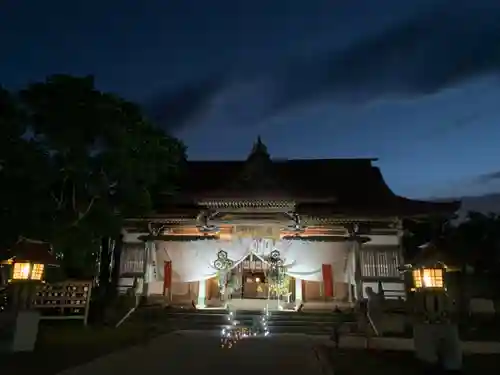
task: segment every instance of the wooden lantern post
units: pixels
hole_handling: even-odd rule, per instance
[[[48,266],[57,266],[57,262],[55,257],[52,253],[50,245],[46,243],[26,239],[22,239],[8,250],[6,259],[2,260],[2,264],[6,264],[10,266],[10,277],[8,281],[12,294],[12,304],[10,308],[14,322],[13,326],[12,343],[9,345],[12,351],[32,351],[34,347],[38,330],[39,314],[36,310],[32,309],[33,298],[39,285],[44,284],[45,271]]]
[[[410,303],[412,303],[414,344],[416,357],[426,365],[432,367],[440,367],[446,370],[460,370],[462,366],[462,353],[454,308],[447,291],[446,274],[449,270],[448,266],[436,257],[437,252],[433,244],[431,248],[423,249],[423,256],[412,264],[406,266],[406,270],[411,272],[413,298]]]

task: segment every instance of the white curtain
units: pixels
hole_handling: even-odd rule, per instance
[[[232,241],[213,240],[181,241],[177,242],[173,241],[158,241],[156,248],[157,250],[157,263],[162,264],[166,261],[172,261],[172,281],[177,282],[187,282],[204,280],[215,276],[217,271],[214,267],[214,262],[217,258],[219,251],[224,250],[227,254],[229,259],[233,261],[235,266],[240,263],[251,251],[253,239],[239,239]],[[161,276],[164,277],[162,269]]]
[[[351,285],[355,285],[355,256],[352,243],[348,242],[346,244],[348,250],[347,255],[346,262],[344,268],[345,275],[344,282],[345,282]]]
[[[291,241],[278,241],[275,245],[276,249],[279,251],[290,276],[309,281],[322,281],[322,264],[331,264],[333,270],[334,280],[342,282],[345,280],[345,266],[348,255],[348,247],[346,243],[342,242],[302,241],[293,240]]]
[[[172,261],[172,281],[177,282],[186,282],[203,280],[215,276],[217,271],[214,267],[214,262],[217,258],[217,253],[221,250],[226,251],[229,259],[233,261],[235,266],[245,259],[251,252],[262,259],[266,259],[273,250],[278,250],[290,276],[309,281],[322,281],[322,264],[332,264],[333,272],[335,281],[345,282],[347,277],[346,272],[346,264],[350,263],[348,258],[349,252],[349,245],[343,242],[291,241],[281,240],[243,238],[229,241],[213,240],[183,241],[179,242],[169,241],[157,241],[156,246],[156,252],[157,274],[163,279],[163,267],[164,261]]]
[[[145,281],[148,283],[161,280],[160,278],[159,269],[160,268],[158,264],[157,259],[156,243],[152,241],[146,241],[145,244],[146,260],[149,262],[146,266],[146,274]]]

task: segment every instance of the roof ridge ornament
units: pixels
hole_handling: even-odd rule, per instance
[[[267,146],[263,143],[260,135],[258,135],[257,138],[256,142],[254,142],[251,152],[247,159],[248,160],[258,157],[270,160],[270,154],[269,154]]]
[[[248,157],[239,177],[232,184],[238,186],[244,186],[247,188],[266,188],[273,189],[280,187],[280,183],[276,179],[272,171],[272,161],[266,145],[262,141],[260,134],[253,146],[250,154]]]

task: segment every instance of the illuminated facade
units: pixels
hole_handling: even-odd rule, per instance
[[[294,304],[320,302],[354,301],[365,296],[366,286],[376,290],[382,285],[388,298],[404,296],[404,284],[398,268],[402,265],[402,218],[435,214],[449,215],[459,207],[457,203],[435,203],[411,200],[395,195],[385,183],[380,170],[368,159],[272,160],[259,137],[247,159],[242,161],[188,161],[178,194],[157,203],[156,214],[146,218],[130,219],[124,231],[124,243],[121,259],[121,283],[123,288],[132,285],[134,276],[144,277],[144,295],[161,296],[173,304],[194,301],[198,306],[216,305],[221,302],[220,262],[216,263],[221,251],[229,262],[223,290],[227,287],[227,300],[254,300],[270,298],[272,286],[268,280],[271,254],[277,250],[286,278],[286,290],[281,292],[281,299]]]

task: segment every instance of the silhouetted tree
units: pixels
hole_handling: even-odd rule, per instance
[[[421,246],[431,242],[433,243],[445,252],[451,247],[454,239],[456,228],[451,223],[450,218],[439,216],[431,217],[424,220],[405,220],[403,224],[404,228],[403,245],[405,252],[405,258],[409,261],[416,257],[421,250]]]
[[[470,212],[465,220],[458,225],[455,242],[457,251],[461,253],[462,258],[470,265],[472,266],[477,274],[482,274],[500,280],[500,216],[496,214],[484,214],[476,212]]]
[[[90,277],[95,273],[96,260],[100,258],[103,280],[106,284],[110,279],[109,262],[113,249],[108,245],[118,238],[125,218],[143,216],[152,210],[152,192],[158,190],[159,185],[164,192],[173,191],[180,163],[185,159],[185,147],[180,141],[166,134],[147,120],[138,106],[115,95],[96,90],[92,76],[83,78],[59,75],[50,77],[45,82],[35,83],[13,96],[3,89],[0,94],[0,123],[2,130],[0,157],[1,162],[0,185],[2,209],[1,220],[9,229],[12,239],[20,235],[50,241],[61,258],[62,266],[71,276]]]
[[[404,237],[404,243],[407,259],[410,260],[421,250],[417,247],[431,241],[435,243],[446,259],[445,263],[450,261],[462,269],[462,279],[461,294],[465,294],[465,276],[468,270],[473,269],[473,279],[480,284],[489,285],[490,292],[495,292],[500,286],[500,216],[496,214],[484,214],[476,212],[469,212],[465,220],[454,223],[436,218],[425,221],[409,221],[405,223],[406,233]],[[461,300],[466,301],[462,296]]]
[[[5,250],[21,236],[42,238],[48,229],[47,220],[50,216],[51,204],[47,198],[51,182],[51,168],[48,162],[49,156],[44,149],[30,137],[25,114],[16,97],[0,87],[0,128],[1,132],[0,141],[0,225],[2,229],[0,236],[0,249]]]

